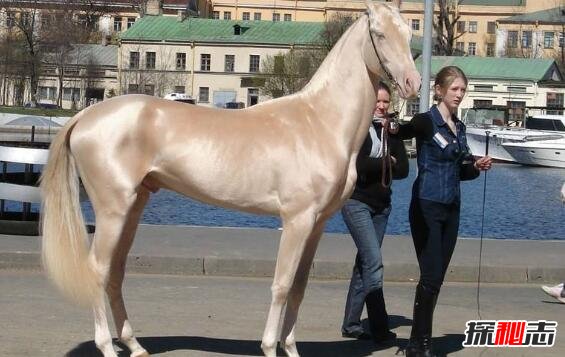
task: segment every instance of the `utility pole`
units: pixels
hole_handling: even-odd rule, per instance
[[[423,46],[421,77],[422,79],[422,84],[420,96],[420,112],[425,112],[429,109],[430,87],[431,60],[432,50],[432,30],[433,20],[434,0],[425,0],[424,23]]]

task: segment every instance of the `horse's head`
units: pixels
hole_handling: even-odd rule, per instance
[[[368,11],[369,29],[369,35],[365,53],[365,61],[370,71],[374,73],[383,72],[391,78],[387,78],[395,83],[399,90],[402,97],[405,98],[416,96],[421,84],[421,78],[417,70],[411,53],[410,44],[412,33],[410,27],[402,17],[399,10],[400,0],[395,0],[392,5],[379,3],[374,5],[371,0],[366,1]]]

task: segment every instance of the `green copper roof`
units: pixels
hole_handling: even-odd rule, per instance
[[[144,16],[129,29],[120,36],[122,40],[172,41],[191,42],[237,43],[260,44],[276,44],[281,45],[296,44],[303,45],[312,44],[318,41],[324,26],[322,22],[260,21],[248,21],[220,20],[196,18],[190,18],[183,21],[178,21],[176,16]],[[241,27],[241,35],[235,35],[233,28],[237,25]]]
[[[537,22],[545,24],[556,24],[558,25],[565,24],[565,15],[562,8],[556,7],[557,8],[548,9],[519,15],[497,20],[501,23],[533,23]]]
[[[473,57],[475,56],[463,57],[435,56],[432,59],[431,72],[433,77],[442,68],[449,65],[454,65],[460,67],[469,79],[499,79],[533,81],[547,80],[552,79],[553,72],[558,70],[554,60],[550,59],[499,58],[486,57]],[[418,69],[421,69],[422,59],[418,58],[416,62]],[[562,80],[561,74],[557,71],[557,76]]]

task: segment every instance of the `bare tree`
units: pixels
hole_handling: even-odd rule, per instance
[[[436,21],[434,21],[434,27],[436,35],[434,49],[434,55],[445,55],[449,56],[454,54],[454,45],[457,39],[462,36],[465,32],[456,33],[456,25],[460,18],[457,10],[462,1],[463,0],[437,0],[437,4],[439,12]]]
[[[325,23],[318,42],[313,44],[310,48],[300,49],[292,49],[285,53],[280,53],[274,56],[268,56],[263,60],[261,72],[263,81],[257,84],[260,88],[261,93],[275,98],[293,93],[303,88],[309,81],[333,47],[345,32],[358,18],[358,14],[346,13],[336,13]]]

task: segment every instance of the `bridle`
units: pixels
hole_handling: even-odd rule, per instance
[[[372,46],[378,59],[380,65],[382,69],[385,73],[389,81],[393,83],[398,88],[399,88],[399,84],[389,71],[384,64],[384,62],[381,58],[379,53],[376,47],[371,31],[370,17],[368,13],[367,15],[369,36],[371,40]]]

